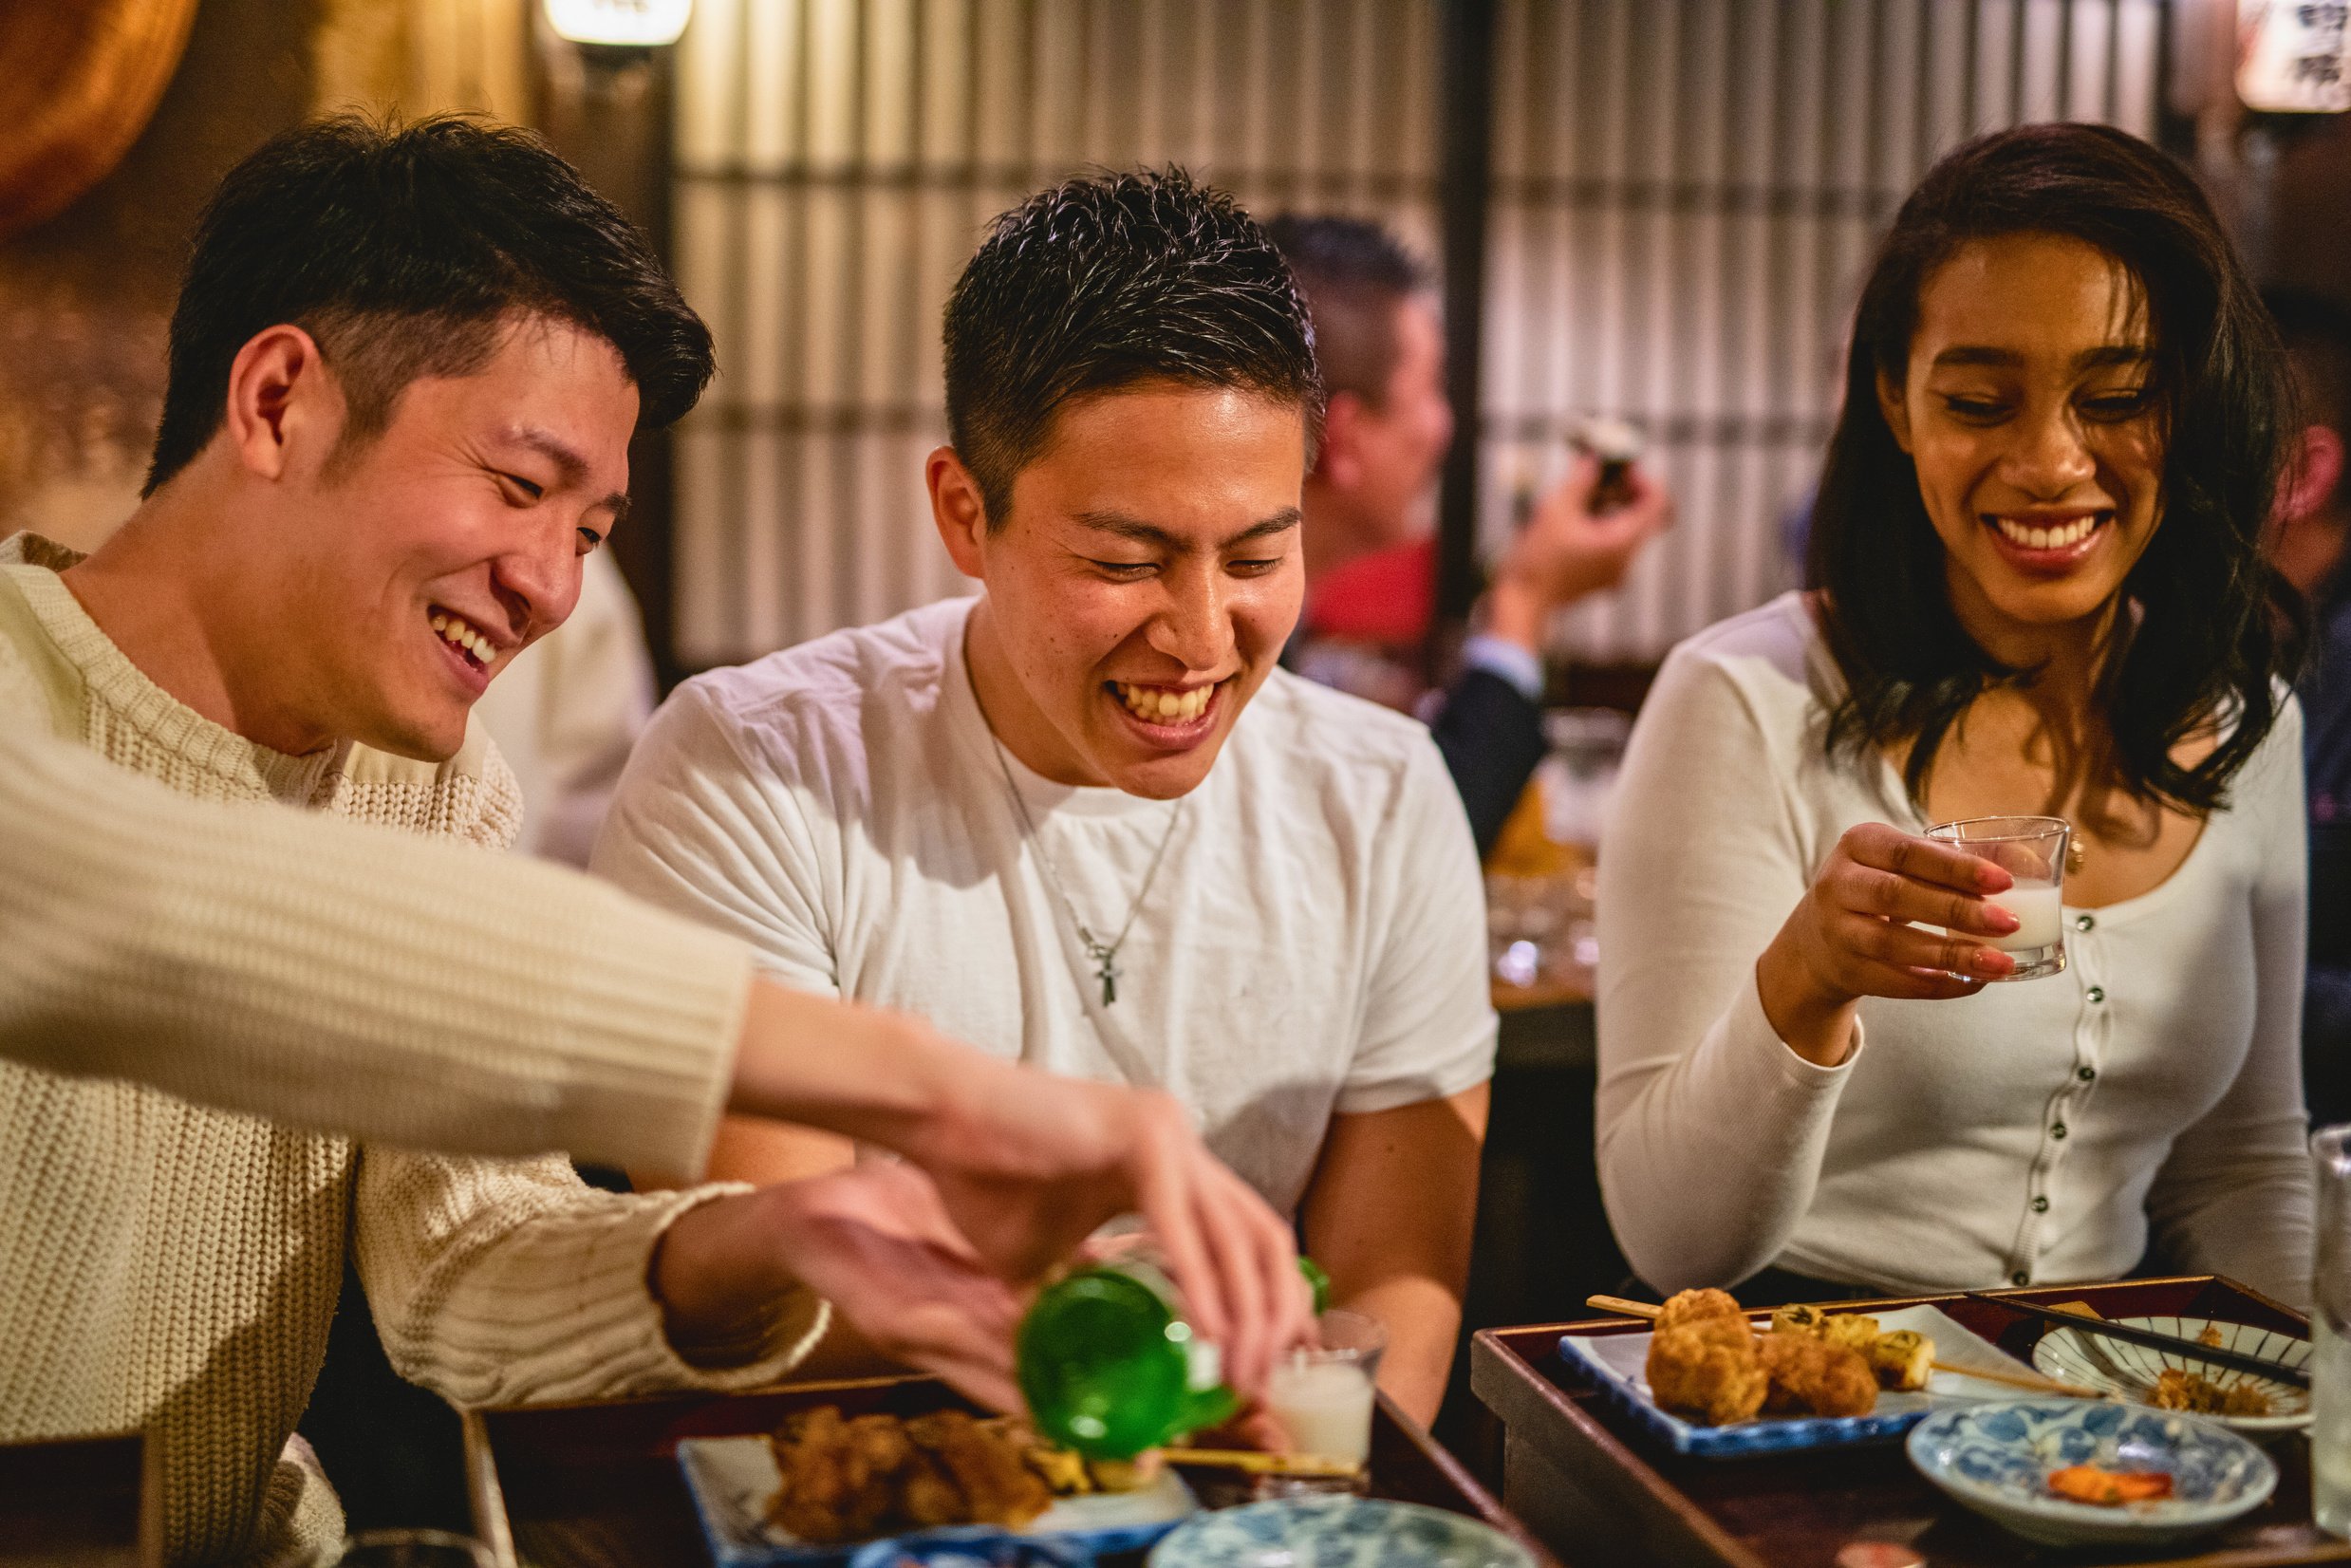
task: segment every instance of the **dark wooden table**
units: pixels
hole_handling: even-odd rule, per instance
[[[70,1564],[77,1568],[126,1568],[159,1561],[159,1542],[143,1532],[156,1516],[142,1504],[148,1482],[142,1439],[136,1434],[0,1446],[0,1564]]]
[[[2083,1554],[2032,1546],[1957,1505],[1912,1470],[1900,1444],[1752,1459],[1710,1460],[1676,1455],[1617,1413],[1575,1376],[1557,1350],[1562,1333],[1645,1332],[1641,1321],[1609,1320],[1488,1331],[1477,1334],[1471,1357],[1474,1392],[1504,1426],[1502,1501],[1536,1535],[1594,1563],[1671,1565],[1675,1568],[1838,1568],[1838,1554],[1859,1541],[1886,1541],[1910,1547],[1935,1568],[2015,1568],[2024,1564],[2082,1562]],[[2271,1502],[2225,1529],[2151,1559],[2099,1557],[2087,1560],[2247,1568],[2351,1560],[2351,1547],[2311,1524],[2307,1442],[2297,1434],[2269,1447],[2282,1477]],[[2000,1296],[2047,1303],[2087,1299],[2105,1316],[2204,1315],[2307,1335],[2305,1318],[2229,1280],[2199,1277],[2000,1292]],[[1992,1304],[1938,1297],[1853,1304],[1863,1311],[1931,1301],[1965,1326],[2027,1362],[2043,1324]]]
[[[700,1565],[711,1560],[675,1460],[675,1445],[682,1437],[730,1435],[773,1430],[792,1409],[834,1404],[852,1414],[875,1409],[909,1415],[961,1401],[933,1379],[899,1378],[790,1386],[758,1392],[467,1411],[463,1420],[466,1462],[476,1532],[506,1562],[539,1568],[647,1568],[651,1565]],[[1371,1467],[1373,1495],[1435,1505],[1480,1519],[1525,1544],[1540,1568],[1564,1566],[1428,1435],[1383,1400],[1375,1418]]]

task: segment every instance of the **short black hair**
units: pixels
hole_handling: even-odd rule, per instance
[[[462,116],[438,116],[402,126],[345,114],[311,121],[276,137],[231,170],[202,214],[172,321],[164,406],[144,493],[151,494],[192,461],[223,422],[228,377],[237,352],[273,325],[299,325],[317,341],[347,401],[344,447],[382,433],[404,387],[420,377],[470,375],[488,362],[517,317],[559,319],[605,340],[616,349],[640,395],[640,429],[662,429],[692,408],[714,370],[713,342],[640,231],[535,134]]]
[[[1058,410],[1073,401],[1158,380],[1208,387],[1238,386],[1301,408],[1305,412],[1310,462],[1322,405],[1312,326],[1288,267],[1263,229],[1229,196],[1172,168],[1087,175],[1040,192],[998,217],[949,295],[943,331],[945,399],[951,441],[980,486],[990,529],[1008,521],[1013,479],[1046,448]]]
[[[1944,548],[1926,511],[1914,464],[1896,440],[1878,401],[1879,380],[1903,384],[1928,280],[1967,243],[2035,233],[2085,241],[2124,269],[2148,316],[2164,439],[2160,525],[2121,588],[2132,607],[2098,690],[2113,743],[2112,780],[2135,795],[2200,815],[2225,804],[2228,782],[2255,752],[2281,711],[2273,682],[2297,673],[2306,623],[2300,600],[2260,551],[2282,458],[2283,415],[2289,402],[2285,356],[2255,288],[2192,175],[2155,147],[2111,126],[2050,122],[1995,133],[1962,145],[1935,164],[1902,206],[1879,249],[1856,313],[1841,409],[1814,506],[1809,581],[1822,589],[1821,628],[1848,685],[1827,726],[1831,752],[1910,745],[1904,775],[1913,797],[1920,797],[1940,741],[1979,694],[2032,676],[1996,662],[1966,633],[1950,601]],[[2181,740],[2214,722],[2227,727],[2216,748],[2190,768],[2172,756]]]
[[[1401,351],[1395,322],[1396,307],[1430,287],[1429,271],[1379,223],[1343,215],[1282,214],[1270,220],[1265,228],[1285,257],[1312,313],[1319,368],[1327,393],[1349,392],[1378,407],[1383,401]]]
[[[2322,424],[2351,437],[2351,311],[2342,302],[2309,289],[2278,285],[2263,289],[2263,298],[2274,320],[2294,369],[2298,412],[2303,422]]]

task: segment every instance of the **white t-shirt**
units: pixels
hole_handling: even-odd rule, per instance
[[[1684,642],[1667,661],[1631,737],[1600,867],[1598,1165],[1609,1214],[1628,1259],[1653,1287],[1727,1286],[1768,1264],[1896,1294],[2117,1278],[2138,1260],[2154,1227],[2180,1265],[2226,1273],[2290,1302],[2307,1299],[2312,1203],[2299,1067],[2305,868],[2300,710],[2290,700],[2179,868],[2150,892],[2099,908],[2064,910],[2065,972],[1950,1000],[1863,999],[1859,1049],[1833,1069],[1804,1061],[1777,1037],[1762,1010],[1754,966],[1845,830],[1865,820],[1925,829],[1890,763],[1825,754],[1822,726],[1844,683],[1800,594],[1790,594]]]
[[[982,1049],[1067,1074],[1165,1088],[1192,1111],[1213,1149],[1285,1213],[1305,1193],[1333,1112],[1371,1112],[1458,1093],[1490,1077],[1497,1027],[1487,993],[1483,890],[1468,827],[1440,755],[1420,724],[1277,670],[1241,715],[1207,779],[1180,804],[1049,782],[998,751],[971,690],[962,647],[972,600],[959,598],[693,680],[663,705],[631,760],[598,844],[593,868],[635,893],[745,939],[774,977],[803,988],[911,1011]],[[1165,858],[1117,954],[1117,1000],[1105,1006],[1095,966],[1038,865],[1042,856],[1086,924],[1107,943],[1126,919],[1172,819]],[[1037,831],[1029,842],[1004,775],[1008,766]]]

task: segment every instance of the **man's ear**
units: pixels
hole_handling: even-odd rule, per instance
[[[1899,447],[1908,455],[1912,450],[1912,437],[1905,393],[1889,376],[1880,371],[1875,382],[1876,396],[1881,412]]]
[[[345,411],[345,401],[311,335],[297,326],[283,324],[269,327],[246,343],[232,363],[227,388],[224,431],[242,466],[258,477],[273,480],[285,477],[298,455],[307,455],[313,465],[323,458],[340,434]]]
[[[2299,519],[2319,513],[2336,499],[2343,477],[2346,455],[2343,436],[2327,425],[2310,424],[2288,440],[2287,464],[2281,480],[2277,507],[2281,518]]]
[[[1354,392],[1342,390],[1329,395],[1311,476],[1336,490],[1351,488],[1363,475],[1362,452],[1365,437],[1364,420],[1369,409],[1364,400]]]
[[[925,477],[936,527],[952,560],[961,574],[979,581],[984,579],[984,542],[989,529],[981,488],[952,446],[941,445],[928,456],[925,465]]]

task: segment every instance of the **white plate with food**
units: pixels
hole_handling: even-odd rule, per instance
[[[1076,1546],[1085,1557],[1144,1550],[1199,1508],[1183,1479],[1167,1468],[1090,1466],[1073,1454],[1044,1447],[1017,1424],[1000,1418],[976,1421],[946,1411],[946,1445],[932,1428],[939,1417],[843,1417],[825,1406],[800,1416],[782,1434],[681,1439],[676,1453],[718,1568],[780,1568],[841,1562],[876,1540],[918,1540],[927,1531],[955,1531],[977,1523]],[[785,1494],[786,1465],[796,1478],[792,1495]]]
[[[2053,1325],[2033,1348],[2033,1365],[2047,1376],[2113,1392],[2134,1402],[2196,1415],[2260,1441],[2309,1427],[2310,1391],[2255,1373],[2198,1361],[2179,1353]],[[2113,1321],[2267,1359],[2290,1368],[2304,1368],[2312,1350],[2309,1340],[2249,1325],[2199,1316],[2117,1317]]]
[[[1753,1347],[1691,1345],[1678,1362],[1654,1356],[1660,1333],[1563,1335],[1560,1351],[1621,1409],[1678,1453],[1727,1458],[1894,1441],[1933,1409],[2018,1395],[2017,1379],[2037,1380],[2034,1372],[1934,1307],[1921,1305],[1871,1315],[1841,1313],[1835,1306],[1737,1315],[1754,1333]],[[1813,1339],[1851,1353],[1852,1359],[1793,1343]],[[1662,1401],[1651,1380],[1652,1368],[1669,1386]],[[1686,1342],[1678,1333],[1667,1351]]]

